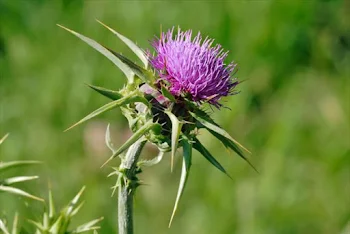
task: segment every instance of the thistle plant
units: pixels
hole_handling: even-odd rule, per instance
[[[18,176],[7,178],[2,177],[4,172],[8,170],[18,168],[24,166],[28,166],[36,164],[40,164],[42,162],[30,160],[22,160],[20,161],[0,162],[0,192],[4,192],[13,194],[32,199],[40,201],[43,201],[43,199],[33,195],[21,189],[12,186],[15,184],[28,181],[34,180],[40,178],[37,176]],[[3,138],[0,139],[0,145],[4,142],[9,135],[10,134],[6,134]]]
[[[44,212],[42,216],[42,220],[43,221],[39,222],[31,220],[28,221],[35,226],[36,230],[35,234],[67,234],[80,233],[92,231],[95,231],[101,227],[95,225],[103,219],[103,217],[90,221],[77,227],[72,230],[69,230],[69,226],[73,217],[80,211],[83,206],[84,202],[79,202],[82,195],[86,187],[83,187],[73,199],[58,213],[56,213],[53,198],[51,191],[49,191],[49,199],[47,207],[48,207]]]
[[[211,118],[205,107],[213,107],[219,111],[222,106],[220,100],[224,97],[238,93],[234,88],[240,83],[236,78],[232,78],[236,65],[232,63],[226,64],[224,60],[228,54],[218,45],[213,45],[213,40],[208,38],[203,39],[199,32],[192,40],[192,30],[174,32],[174,28],[166,32],[161,32],[160,38],[156,38],[150,43],[156,52],[144,51],[129,39],[109,27],[98,21],[126,44],[137,56],[141,60],[142,66],[135,63],[123,55],[99,44],[95,41],[65,27],[58,25],[79,38],[105,56],[119,68],[127,76],[127,84],[121,89],[117,91],[91,85],[88,86],[112,101],[94,111],[72,126],[68,130],[103,113],[119,107],[122,113],[127,119],[133,135],[117,149],[111,143],[108,127],[106,134],[106,143],[113,153],[102,166],[118,156],[121,160],[119,167],[115,168],[111,175],[118,175],[118,180],[114,189],[118,188],[119,226],[119,234],[133,233],[133,222],[132,218],[133,202],[133,195],[140,182],[136,175],[141,172],[141,167],[153,165],[159,162],[165,153],[170,152],[172,171],[176,150],[182,147],[182,169],[179,187],[169,225],[170,226],[185,188],[192,162],[192,156],[193,148],[197,151],[215,167],[227,175],[226,170],[197,138],[201,129],[205,129],[226,146],[235,152],[250,164],[243,151],[250,152],[234,139]],[[146,142],[154,144],[159,150],[158,156],[150,161],[143,161],[139,160],[141,152]]]

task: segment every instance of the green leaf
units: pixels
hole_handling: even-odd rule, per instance
[[[9,133],[7,133],[6,135],[5,133],[5,137],[4,135],[0,140],[0,145],[4,142],[9,135]]]
[[[27,160],[29,161],[18,161],[4,162],[0,162],[0,171],[1,173],[4,172],[4,171],[9,169],[18,167],[23,166],[31,165],[36,164],[40,164],[43,162],[37,161],[31,161]]]
[[[76,32],[61,25],[57,24],[60,27],[66,30],[76,36],[80,39],[99,52],[109,59],[112,62],[120,69],[122,70],[122,71],[127,77],[130,83],[133,83],[134,75],[133,71],[127,66],[122,62],[106,48],[95,41]]]
[[[81,225],[76,228],[72,233],[80,233],[93,230],[101,228],[98,226],[93,226],[95,225],[102,220],[103,220],[103,217],[100,218],[96,219],[95,219],[91,221]]]
[[[146,70],[148,66],[148,59],[143,50],[139,47],[132,41],[126,37],[119,33],[114,30],[103,23],[101,21],[97,20],[97,22],[98,22],[109,30],[123,41],[138,57],[142,62],[145,66]]]
[[[161,88],[161,91],[164,97],[168,98],[170,101],[175,103],[176,101],[175,97],[168,91],[170,90],[167,90],[163,85]]]
[[[181,131],[183,123],[179,121],[177,117],[169,110],[165,110],[167,111],[164,111],[169,117],[171,121],[172,125],[172,129],[171,144],[171,172],[173,169],[174,159],[178,144],[180,133],[181,135]]]
[[[20,189],[8,186],[6,186],[0,185],[0,192],[6,192],[22,196],[32,199],[36,200],[41,201],[43,202],[44,200],[43,199],[30,194]]]
[[[89,87],[106,97],[112,100],[117,100],[122,98],[123,96],[117,91],[110,90],[102,87],[92,85],[88,84],[87,84]]]
[[[9,185],[21,182],[37,179],[40,177],[38,176],[20,176],[16,177],[13,177],[4,179],[0,184],[5,185]]]
[[[139,66],[124,56],[112,50],[107,48],[109,51],[117,57],[125,64],[140,78],[145,82],[147,83],[151,83],[152,84],[155,80],[155,78],[151,72]]]
[[[212,121],[212,119],[206,117],[192,112],[190,112],[191,115],[206,128],[212,131],[217,133],[233,142],[240,147],[249,153],[252,153],[234,139],[223,129],[219,127],[216,123]]]
[[[218,169],[224,173],[230,178],[232,179],[224,168],[211,154],[201,143],[196,137],[195,139],[195,143],[193,144],[193,148],[194,148],[200,153],[213,165]]]
[[[192,159],[192,146],[188,138],[184,136],[183,137],[182,141],[183,149],[183,160],[181,176],[177,195],[176,199],[171,218],[169,223],[169,227],[170,227],[175,214],[178,207],[179,202],[183,194],[186,184],[188,177]]]
[[[89,120],[103,113],[118,107],[124,105],[134,102],[144,102],[149,103],[143,97],[137,96],[128,95],[118,100],[113,101],[99,108],[88,115],[70,127],[65,130],[65,132],[88,120]]]
[[[225,145],[224,146],[231,149],[235,152],[243,159],[257,172],[259,172],[258,171],[245,155],[244,155],[242,151],[234,142],[219,134],[218,133],[211,130],[208,131]]]
[[[146,123],[131,136],[119,149],[115,151],[111,157],[101,166],[101,168],[104,166],[113,159],[122,153],[127,149],[134,143],[138,140],[146,133],[156,126],[158,124],[156,124],[151,121],[150,121]]]

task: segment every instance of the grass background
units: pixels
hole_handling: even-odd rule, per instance
[[[79,224],[90,219],[104,216],[100,233],[116,233],[117,207],[116,197],[109,197],[115,178],[106,178],[110,168],[99,169],[100,165],[109,157],[110,153],[104,143],[104,134],[107,123],[111,123],[114,143],[119,146],[130,134],[126,121],[118,110],[112,111],[66,133],[62,131],[88,113],[107,102],[105,98],[88,89],[84,82],[119,90],[126,81],[121,72],[110,62],[78,39],[56,26],[58,22],[137,60],[135,56],[113,35],[96,22],[95,17],[138,43],[142,48],[150,48],[149,40],[159,33],[160,25],[165,29],[178,25],[183,29],[193,29],[211,37],[230,51],[229,59],[239,63],[238,78],[246,81],[239,86],[240,94],[225,99],[225,105],[230,108],[215,112],[214,118],[238,140],[253,151],[252,160],[261,173],[257,174],[237,156],[226,151],[222,145],[203,131],[201,139],[233,177],[233,182],[195,153],[189,182],[172,227],[167,228],[178,186],[180,166],[178,154],[175,171],[171,174],[169,156],[156,166],[145,169],[140,178],[148,185],[139,187],[135,200],[136,233],[269,234],[291,233],[344,234],[350,232],[350,123],[350,81],[350,10],[350,1],[130,1],[80,1],[0,0],[0,135],[10,132],[10,137],[1,147],[0,160],[34,159],[44,161],[44,166],[19,169],[12,174],[40,175],[40,180],[22,185],[26,190],[45,198],[50,183],[58,206],[65,205],[84,184],[88,187],[83,198],[87,201],[82,211],[75,219],[72,225]],[[41,219],[42,204],[0,193],[0,216],[11,219],[15,211],[19,211],[24,233],[34,233],[32,228],[25,218]],[[151,157],[157,153],[150,145],[143,156]]]

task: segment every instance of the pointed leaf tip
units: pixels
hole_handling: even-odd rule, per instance
[[[9,133],[7,133],[6,135],[5,133],[5,137],[4,135],[0,140],[0,145],[4,142],[9,135]]]
[[[142,62],[144,65],[147,70],[148,64],[148,59],[143,50],[132,41],[128,38],[119,33],[105,24],[100,21],[96,19],[96,21],[102,25],[114,34],[126,44],[137,56]]]
[[[79,125],[101,114],[110,110],[126,104],[136,101],[138,97],[128,96],[126,96],[122,98],[108,103],[103,106],[92,112],[88,115],[70,127],[63,131],[66,132]]]
[[[232,178],[227,172],[224,168],[206,148],[201,143],[196,137],[195,139],[195,143],[193,144],[193,148],[195,149],[201,154],[214,166],[229,177],[231,180]]]
[[[71,33],[83,41],[96,50],[102,54],[118,67],[126,76],[131,83],[133,82],[134,74],[131,69],[122,62],[106,48],[97,42],[85,36],[65,27],[59,24],[56,25],[67,31]]]
[[[183,137],[183,160],[181,176],[177,195],[175,203],[172,214],[170,219],[169,226],[170,227],[178,207],[178,205],[183,194],[187,181],[192,160],[192,146],[188,138],[184,136]]]

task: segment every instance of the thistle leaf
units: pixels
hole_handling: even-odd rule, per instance
[[[240,147],[249,153],[252,153],[228,134],[225,130],[221,128],[214,122],[210,119],[192,112],[189,113],[201,124],[206,128],[228,139],[233,142]]]
[[[5,133],[5,137],[4,135],[0,140],[0,145],[4,142],[9,135],[9,133],[7,133],[6,135]]]
[[[87,84],[89,87],[106,97],[112,100],[117,100],[122,98],[123,97],[119,92],[111,90],[101,87],[88,84]]]
[[[38,176],[19,176],[17,177],[13,177],[4,179],[2,182],[0,182],[2,185],[7,185],[5,186],[21,182],[37,179],[40,177]]]
[[[99,222],[104,219],[102,216],[101,218],[95,219],[91,221],[77,227],[72,233],[80,233],[93,230],[101,228],[98,226],[93,226],[95,225]]]
[[[169,223],[169,227],[170,227],[175,214],[178,207],[178,205],[184,191],[188,177],[192,159],[192,146],[188,138],[184,136],[183,139],[182,143],[183,147],[183,160],[181,176],[177,195],[176,199],[171,218]]]
[[[147,83],[151,83],[152,84],[155,80],[155,78],[151,72],[141,67],[130,60],[124,56],[112,50],[107,48],[111,53],[117,57],[126,65],[140,78],[145,82]]]
[[[139,47],[132,41],[126,37],[119,33],[114,30],[100,21],[98,19],[97,22],[98,22],[109,30],[123,41],[137,56],[142,62],[144,64],[146,69],[147,69],[148,65],[148,59],[145,54],[143,50]]]
[[[230,178],[232,179],[225,169],[224,168],[212,155],[201,143],[196,137],[195,139],[195,143],[193,144],[193,148],[195,149],[205,157],[211,164],[224,173]]]
[[[37,161],[31,161],[27,160],[29,161],[18,161],[4,162],[0,162],[0,171],[1,173],[5,171],[6,170],[17,167],[31,165],[36,164],[40,164],[43,162]]]
[[[127,149],[134,143],[138,140],[146,133],[157,125],[151,121],[150,121],[146,123],[131,136],[119,149],[115,151],[111,157],[101,166],[101,168],[107,164],[110,161],[122,153]]]
[[[44,200],[43,199],[30,194],[20,189],[8,186],[6,186],[0,185],[0,192],[6,192],[22,196],[36,200],[41,201],[43,202]]]
[[[209,131],[210,133],[219,140],[223,143],[226,148],[230,148],[231,149],[235,152],[243,159],[257,172],[259,172],[258,171],[250,161],[243,153],[241,149],[235,144],[236,143],[227,138],[221,135],[214,131],[210,130]]]
[[[18,234],[18,227],[17,229],[18,223],[18,214],[16,211],[14,218],[12,227],[12,231],[11,234]]]
[[[183,123],[179,121],[177,117],[169,110],[165,110],[167,111],[164,111],[169,117],[171,121],[172,125],[171,145],[171,172],[173,169],[174,159],[178,144],[179,138],[181,131]]]
[[[130,103],[139,101],[140,102],[144,101],[142,97],[137,96],[133,96],[129,95],[131,96],[126,96],[118,100],[113,101],[104,105],[91,113],[64,131],[65,132],[88,120],[89,120],[99,115],[112,109],[116,108],[120,106],[125,105]]]
[[[121,69],[128,79],[130,83],[133,83],[134,75],[133,71],[127,66],[122,62],[106,48],[95,41],[76,32],[61,25],[57,24],[60,27],[71,33],[76,36],[80,39],[99,52],[109,59],[112,62],[120,69]]]
[[[6,227],[4,222],[0,219],[0,230],[3,231],[4,234],[10,234]]]

